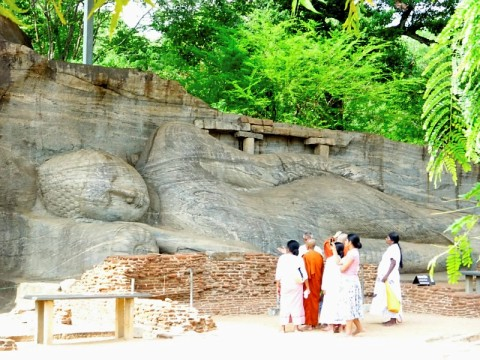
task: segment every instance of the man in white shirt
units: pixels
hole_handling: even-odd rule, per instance
[[[299,255],[297,256],[303,256],[307,251],[307,242],[309,239],[313,239],[313,236],[311,232],[305,232],[303,235],[304,244],[299,247]],[[317,245],[315,245],[314,250],[315,251],[319,253],[323,256],[323,252],[321,248]]]

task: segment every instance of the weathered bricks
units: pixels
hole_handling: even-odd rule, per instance
[[[130,291],[131,279],[135,278],[135,291],[151,293],[156,300],[172,301],[176,304],[188,304],[192,300],[194,308],[202,314],[264,314],[277,305],[274,281],[276,264],[278,257],[272,255],[256,253],[217,253],[209,255],[201,254],[179,254],[171,255],[161,254],[118,256],[112,256],[105,259],[104,263],[83,274],[80,280],[70,288],[69,292],[121,292]],[[450,316],[459,316],[480,317],[480,294],[466,294],[462,287],[454,287],[443,284],[428,286],[419,286],[408,283],[402,283],[403,307],[406,312],[432,313]],[[372,296],[377,266],[370,264],[362,264],[360,276],[364,290],[365,302],[369,302]],[[190,268],[192,275],[190,279]]]

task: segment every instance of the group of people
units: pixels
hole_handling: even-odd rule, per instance
[[[298,332],[318,328],[326,331],[343,332],[348,335],[355,335],[364,331],[361,321],[363,317],[363,293],[359,277],[361,240],[359,236],[353,233],[347,234],[339,232],[323,242],[323,248],[318,246],[310,231],[303,234],[304,245],[295,240],[289,240],[285,248],[278,248],[282,253],[277,262],[275,282],[280,302],[280,310],[279,317],[282,330],[286,332],[286,326],[291,323]],[[399,243],[399,235],[395,232],[390,232],[386,238],[387,248],[378,267],[372,302],[369,309],[372,313],[381,315],[387,318],[383,325],[390,326],[401,321],[401,310],[395,313],[388,311],[385,289],[385,282],[389,283],[397,297],[401,301],[400,275],[399,270],[403,265],[401,249]]]

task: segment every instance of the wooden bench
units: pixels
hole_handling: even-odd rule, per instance
[[[37,344],[51,345],[53,341],[54,305],[54,300],[79,300],[102,299],[115,299],[116,304],[115,309],[115,336],[118,340],[120,338],[131,339],[133,336],[134,298],[147,298],[152,296],[150,294],[133,292],[131,293],[117,294],[113,293],[77,294],[24,295],[24,299],[34,300],[37,320],[35,336],[35,340]]]
[[[460,272],[465,276],[465,289],[466,293],[473,293],[474,284],[475,282],[475,291],[480,294],[480,271],[468,270],[464,270]]]

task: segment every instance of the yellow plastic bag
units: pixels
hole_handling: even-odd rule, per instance
[[[387,280],[387,282],[385,282],[386,293],[387,303],[387,307],[388,311],[395,313],[398,313],[400,310],[400,306],[401,306],[400,302],[393,291],[390,285]]]

